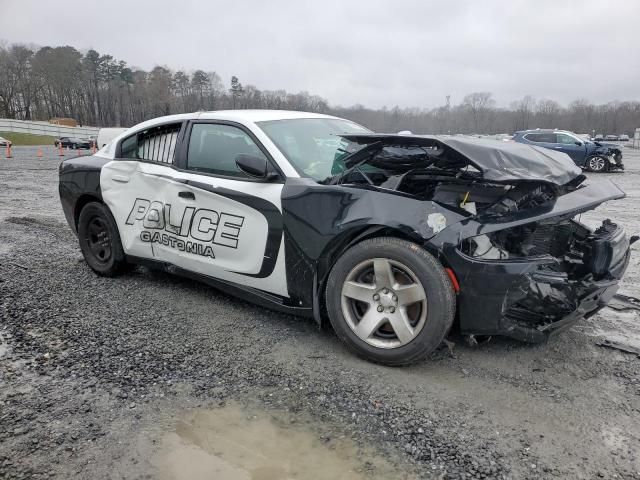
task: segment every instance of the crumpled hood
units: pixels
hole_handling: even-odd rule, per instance
[[[593,143],[595,143],[598,147],[605,147],[605,148],[621,150],[621,145],[597,141]]]
[[[544,181],[558,185],[564,185],[583,173],[567,154],[525,144],[467,137],[382,134],[341,135],[342,137],[357,143],[366,144],[379,141],[386,145],[417,146],[436,149],[429,154],[453,162],[464,161],[472,165],[482,172],[484,179],[497,182],[530,181]]]

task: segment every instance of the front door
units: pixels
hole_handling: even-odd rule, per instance
[[[199,243],[208,247],[205,252],[182,254],[175,260],[175,264],[186,269],[284,296],[288,296],[284,257],[283,232],[283,222],[281,210],[281,196],[284,178],[280,177],[274,181],[256,180],[243,172],[236,166],[236,157],[241,154],[264,157],[273,166],[266,151],[250,133],[238,125],[202,121],[192,123],[186,133],[180,171],[175,172],[173,181],[167,188],[167,198],[172,201],[182,198],[188,198],[191,204],[184,216],[191,218],[190,237]]]
[[[570,156],[577,165],[582,166],[584,163],[586,155],[586,147],[584,142],[571,135],[563,133],[556,133],[557,141],[556,150],[561,151]]]

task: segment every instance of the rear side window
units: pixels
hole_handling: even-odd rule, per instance
[[[531,133],[525,135],[524,138],[529,141],[537,143],[556,143],[556,134],[552,133]]]
[[[224,176],[239,177],[248,177],[236,166],[236,157],[240,154],[247,154],[266,158],[264,154],[248,134],[239,128],[229,125],[201,123],[193,125],[189,141],[189,146],[187,160],[187,169]]]
[[[167,164],[174,164],[175,150],[177,142],[177,138],[181,128],[181,123],[163,125],[144,130],[134,135],[123,140],[121,144],[121,158],[144,160]]]

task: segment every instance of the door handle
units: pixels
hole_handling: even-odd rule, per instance
[[[180,191],[178,194],[179,197],[187,199],[195,200],[195,196],[193,192],[189,191]]]
[[[129,182],[130,178],[128,176],[118,175],[114,175],[111,180],[122,183],[126,183]]]

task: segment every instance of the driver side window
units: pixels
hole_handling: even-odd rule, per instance
[[[571,145],[575,144],[578,140],[575,138],[569,135],[561,133],[557,133],[557,142],[562,144]]]
[[[246,174],[239,169],[236,164],[236,157],[240,154],[247,154],[259,157],[266,158],[264,154],[248,134],[239,128],[228,125],[203,123],[193,125],[189,141],[187,160],[187,169],[195,171],[224,176],[247,178]]]

